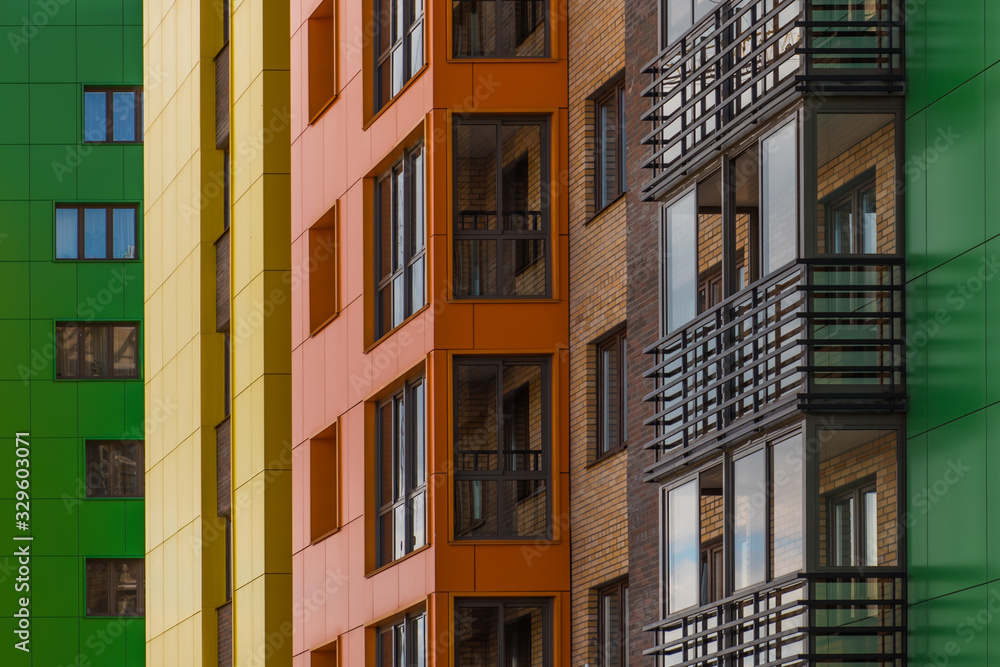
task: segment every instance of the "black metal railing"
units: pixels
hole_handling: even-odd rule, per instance
[[[681,612],[644,628],[656,635],[655,645],[644,653],[658,656],[663,667],[720,667],[724,665],[790,667],[823,664],[861,663],[883,667],[902,667],[906,659],[906,625],[905,572],[888,572],[865,574],[798,574],[747,589],[689,612]]]
[[[489,210],[465,210],[457,212],[456,229],[462,231],[542,231],[542,211],[525,210],[505,211],[502,215],[502,229],[497,227],[497,212]]]
[[[646,448],[656,450],[656,463],[649,475],[656,476],[683,461],[724,445],[800,410],[869,412],[905,410],[906,400],[903,379],[903,269],[901,260],[881,257],[869,259],[802,259],[739,292],[646,349],[655,362],[645,375],[655,381],[655,389],[644,398],[655,404],[654,415],[645,422],[656,430]]]
[[[747,128],[787,104],[793,96],[809,92],[824,94],[904,93],[905,86],[902,37],[904,24],[898,0],[880,0],[864,4],[845,0],[731,0],[724,3],[681,38],[666,48],[644,69],[653,78],[642,94],[653,102],[643,119],[652,125],[642,143],[653,148],[644,166],[653,170],[653,177],[643,190],[646,198],[655,198],[676,177],[695,168]]]

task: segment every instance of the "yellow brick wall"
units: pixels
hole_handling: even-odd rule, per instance
[[[628,573],[628,531],[626,489],[627,449],[594,464],[597,431],[596,402],[597,355],[594,343],[625,322],[626,251],[625,202],[622,198],[595,217],[595,189],[594,102],[589,98],[624,68],[624,0],[610,0],[598,3],[587,0],[570,0],[568,5],[569,27],[569,173],[559,174],[558,185],[568,188],[570,207],[570,398],[571,490],[570,513],[572,567],[572,665],[597,664],[598,609],[596,588]]]

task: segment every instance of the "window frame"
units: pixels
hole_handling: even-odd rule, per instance
[[[426,411],[427,401],[427,387],[426,376],[420,375],[412,378],[390,395],[375,404],[375,568],[381,568],[396,562],[430,543],[427,527],[428,490],[427,429]],[[384,542],[384,520],[395,521],[394,516],[399,507],[403,507],[405,543],[401,554],[384,560],[387,546]],[[385,491],[382,487],[384,476],[383,467],[388,463],[383,460],[384,440],[387,436],[384,432],[381,417],[382,410],[388,408],[392,411],[392,443],[389,448],[394,459],[387,464],[392,468],[393,488],[389,502],[380,502]],[[424,498],[424,540],[422,544],[415,544],[414,500],[422,494]],[[414,463],[421,458],[424,462],[423,481],[418,483],[420,472]],[[395,498],[399,481],[395,478],[397,472],[403,477],[401,495]],[[422,406],[413,399],[419,386],[423,392]],[[396,429],[402,417],[404,433],[399,434]],[[416,419],[417,411],[423,407],[424,414],[420,420]],[[418,422],[423,424],[424,429],[422,434],[415,429]],[[396,458],[400,452],[404,458],[401,463]],[[419,447],[423,448],[422,456],[418,456]],[[402,416],[397,412],[401,403]],[[404,443],[397,444],[401,436]]]
[[[146,616],[145,601],[145,562],[143,558],[84,558],[84,618],[142,618]],[[117,588],[112,585],[114,568],[120,564],[134,564],[138,565],[136,613],[132,614],[126,614],[112,613],[117,601]],[[109,585],[107,593],[109,609],[108,613],[91,613],[87,606],[87,594],[90,588],[90,582],[88,578],[88,566],[92,563],[102,563],[108,566],[108,576],[107,580]]]
[[[826,504],[828,533],[826,546],[828,566],[834,568],[867,568],[879,566],[866,563],[867,549],[867,533],[866,529],[867,507],[863,499],[868,492],[878,492],[875,477],[870,475],[824,494],[823,500]],[[835,564],[836,552],[833,538],[834,534],[833,526],[834,506],[846,500],[853,500],[854,504],[851,520],[851,527],[854,532],[851,557],[854,562],[847,564]]]
[[[492,608],[497,610],[497,666],[506,664],[507,640],[504,615],[505,607],[533,607],[542,609],[543,656],[542,661],[543,667],[552,667],[554,658],[553,654],[555,647],[553,621],[553,599],[549,597],[500,597],[496,598],[476,597],[455,597],[452,616],[456,633],[450,649],[454,664],[459,664],[455,652],[461,647],[461,626],[458,622],[460,610],[470,608]]]
[[[806,257],[806,227],[811,224],[802,208],[809,196],[807,166],[807,156],[803,155],[809,143],[802,139],[808,120],[798,108],[772,118],[766,126],[739,143],[728,148],[703,164],[668,197],[660,200],[658,219],[659,225],[659,328],[661,337],[676,334],[717,305],[701,312],[699,292],[703,277],[695,265],[695,290],[689,297],[695,314],[682,322],[671,323],[668,306],[670,267],[669,261],[668,212],[689,196],[693,197],[695,222],[695,251],[698,252],[699,187],[720,171],[724,192],[736,190],[736,162],[752,150],[757,156],[757,202],[755,223],[750,223],[747,253],[742,259],[744,271],[748,273],[746,286],[740,286],[740,257],[736,252],[736,236],[737,216],[748,213],[745,208],[735,206],[735,201],[724,201],[721,208],[722,258],[722,273],[710,283],[720,285],[720,304],[778,273],[791,264],[787,263],[768,270],[766,245],[769,233],[765,211],[765,144],[778,133],[794,124],[796,132],[796,154],[795,209],[798,219],[795,226],[796,240],[795,262]]]
[[[627,176],[625,171],[626,141],[625,97],[625,80],[619,80],[610,88],[594,100],[595,178],[594,184],[596,212],[600,213],[609,207],[627,192]],[[606,199],[608,176],[605,170],[604,155],[604,132],[605,126],[602,110],[613,99],[618,120],[616,148],[614,196]]]
[[[53,223],[53,238],[54,244],[53,255],[54,261],[61,262],[136,262],[141,261],[140,252],[142,245],[142,240],[140,236],[139,209],[138,204],[122,203],[113,204],[83,203],[61,203],[55,205],[55,211]],[[135,256],[130,258],[114,258],[114,210],[133,210],[133,237],[135,241]],[[86,257],[85,248],[85,210],[105,210],[105,231],[106,245],[104,257]],[[77,214],[77,256],[72,258],[58,257],[58,214],[59,210],[75,210]]]
[[[714,467],[723,465],[723,529],[722,533],[723,583],[723,598],[793,578],[796,574],[784,573],[776,576],[773,559],[774,549],[774,524],[772,518],[775,499],[774,462],[775,448],[799,437],[803,467],[798,472],[802,489],[800,571],[808,567],[810,554],[815,553],[811,532],[809,505],[811,498],[812,473],[808,468],[811,460],[806,451],[809,428],[805,421],[787,427],[778,428],[747,444],[727,449],[680,476],[660,484],[658,491],[659,532],[658,541],[659,559],[658,580],[659,602],[662,619],[681,617],[699,609],[716,604],[716,600],[702,601],[700,576],[696,583],[698,603],[671,611],[669,597],[669,513],[668,494],[673,490],[694,482],[698,500],[698,533],[699,573],[702,553],[700,500],[702,496],[702,475]],[[735,463],[760,452],[764,453],[764,483],[767,495],[763,540],[764,577],[762,581],[750,583],[737,589],[734,582]]]
[[[510,33],[511,41],[515,48],[521,44],[537,29],[541,22],[544,33],[544,50],[543,55],[518,56],[514,49],[501,51],[500,45],[500,31],[495,32],[492,55],[464,55],[457,52],[458,44],[455,38],[458,22],[455,15],[455,2],[449,8],[449,60],[479,60],[483,61],[496,60],[546,60],[552,58],[551,17],[551,0],[516,0],[515,17],[511,24]],[[534,30],[521,34],[521,20],[524,14],[524,6],[542,3],[541,21],[534,24]],[[499,0],[460,0],[461,5],[477,6],[486,3],[494,3],[494,17]],[[536,9],[532,8],[532,14]],[[520,8],[521,14],[517,13]]]
[[[496,514],[497,518],[497,533],[490,535],[477,534],[466,536],[458,532],[458,512],[454,510],[451,528],[454,541],[466,542],[525,541],[552,540],[553,525],[552,462],[553,458],[552,415],[552,366],[550,357],[540,356],[490,356],[464,355],[454,357],[452,373],[452,392],[455,415],[459,413],[460,397],[459,371],[462,366],[487,366],[492,365],[496,367],[497,397],[496,414],[503,415],[504,405],[508,397],[520,390],[520,386],[507,389],[503,383],[503,371],[509,366],[535,366],[541,370],[541,431],[543,440],[540,471],[499,469],[502,464],[506,468],[506,447],[507,431],[504,425],[504,418],[495,420],[498,463],[498,469],[493,471],[463,470],[458,462],[459,452],[459,423],[457,418],[453,420],[452,432],[454,445],[452,455],[454,491],[452,495],[452,502],[457,508],[459,482],[494,482],[497,486]],[[504,482],[531,482],[544,481],[546,498],[546,529],[543,535],[522,536],[507,534],[503,529],[504,509],[506,505],[502,491]]]
[[[868,190],[877,189],[877,177],[875,168],[869,168],[858,176],[852,179],[823,198],[817,203],[824,208],[824,222],[826,227],[824,257],[874,257],[885,253],[877,253],[877,237],[876,241],[876,252],[870,254],[853,248],[845,252],[835,250],[836,231],[829,213],[838,206],[849,202],[852,220],[862,223],[853,225],[851,243],[862,248],[864,244],[863,235],[862,194]]]
[[[715,5],[717,0],[712,0],[712,8],[699,17],[696,11],[698,0],[682,0],[690,5],[690,22],[678,36],[671,40],[669,34],[669,6],[678,0],[658,0],[657,7],[658,11],[659,41],[660,50],[666,49],[682,40],[692,29],[699,25],[716,11],[721,5]]]
[[[411,612],[379,626],[375,627],[375,667],[409,667],[413,665],[427,665],[427,651],[428,639],[427,635],[428,623],[428,616],[426,610],[420,609],[419,611]],[[421,644],[410,641],[411,633],[415,632],[414,628],[423,623],[423,647],[424,653],[422,662],[419,652]],[[387,657],[384,653],[382,639],[384,634],[392,634],[393,655]],[[396,659],[399,654],[396,643],[399,636],[396,631],[402,630],[404,660],[404,664],[397,663]]]
[[[140,499],[145,497],[145,452],[143,440],[129,440],[95,439],[85,441],[84,452],[84,460],[85,478],[84,482],[86,498],[94,498],[111,499],[115,498],[134,499]],[[106,445],[113,448],[123,445],[133,445],[137,447],[137,459],[136,463],[137,495],[127,495],[119,493],[112,493],[106,494],[94,493],[91,485],[90,464],[90,451]],[[108,487],[115,487],[114,482],[121,473],[117,468],[112,467],[109,473]]]
[[[96,322],[90,321],[58,320],[55,324],[56,359],[53,365],[57,380],[111,380],[116,381],[140,379],[142,363],[141,348],[141,323],[136,321],[104,321]],[[89,329],[106,329],[108,358],[108,374],[96,376],[82,374],[85,332]],[[114,329],[120,327],[132,327],[135,332],[136,346],[135,344],[136,370],[134,375],[114,375],[112,370],[113,364],[113,340]],[[65,327],[75,327],[77,331],[78,375],[67,375],[59,372],[60,329]]]
[[[597,605],[598,609],[597,618],[597,667],[628,667],[629,663],[628,647],[629,639],[629,627],[628,596],[629,582],[628,578],[624,577],[597,589]],[[616,596],[618,600],[618,615],[617,630],[619,641],[619,660],[614,663],[607,658],[605,640],[608,621],[604,609],[604,599],[609,596]]]
[[[627,347],[628,333],[626,328],[622,328],[598,342],[596,346],[597,358],[597,432],[594,462],[600,461],[626,448],[628,443],[628,380]],[[606,423],[608,410],[607,381],[604,359],[604,355],[613,347],[617,347],[617,391],[618,395],[617,444],[613,447],[608,447],[606,440]]]
[[[495,158],[496,216],[496,230],[464,230],[457,228],[462,212],[459,205],[460,192],[458,186],[453,186],[451,196],[452,280],[451,295],[453,299],[465,301],[484,300],[548,300],[552,298],[552,261],[554,257],[552,228],[551,139],[551,115],[485,114],[474,114],[461,117],[453,116],[451,138],[453,147],[458,145],[458,129],[463,126],[494,126],[497,138]],[[540,193],[541,207],[539,212],[541,222],[539,231],[519,230],[504,230],[504,177],[507,170],[503,163],[502,129],[508,127],[539,126]],[[455,261],[459,241],[490,241],[496,243],[496,294],[457,294],[455,288]],[[506,280],[504,245],[506,241],[542,241],[546,247],[531,262],[544,261],[545,289],[543,293],[527,295],[507,294],[500,291]],[[453,184],[457,184],[459,163],[457,152],[452,149],[450,170]],[[516,269],[511,276],[515,276],[528,267],[530,263]]]
[[[114,144],[119,145],[140,144],[144,142],[143,122],[144,102],[144,91],[142,85],[123,86],[85,86],[83,90],[83,127],[82,144]],[[134,93],[135,139],[129,140],[117,140],[113,138],[114,132],[114,93],[122,93],[129,92]],[[86,98],[87,93],[102,93],[106,93],[105,104],[105,140],[95,140],[87,139]]]
[[[413,58],[413,34],[424,30],[426,11],[425,0],[373,0],[373,23],[374,29],[373,42],[373,108],[375,115],[390,104],[425,65],[425,43],[424,35],[420,34],[421,48],[420,55],[421,61],[418,67],[414,67]],[[398,91],[392,93],[392,57],[397,48],[402,52],[404,78]],[[385,52],[379,53],[379,46],[382,30],[387,26],[383,24],[382,17],[389,14],[388,25],[390,32],[389,44]],[[382,67],[388,63],[389,97],[382,100]],[[392,35],[397,29],[396,13],[393,9],[402,10],[402,35]],[[419,3],[421,8],[419,13],[413,12],[411,6]]]
[[[427,165],[427,152],[422,139],[412,145],[386,170],[375,179],[374,196],[374,295],[375,341],[380,340],[397,328],[428,303],[427,292],[427,248],[428,242],[426,209]],[[390,299],[395,299],[394,282],[401,277],[403,287],[403,310],[399,323],[384,322],[385,306],[382,296],[387,293]],[[390,203],[389,237],[392,243],[388,253],[390,268],[383,279],[383,232],[382,190],[385,186],[390,189]],[[422,262],[423,269],[418,276],[422,284],[423,304],[413,304],[414,267]],[[403,201],[401,205],[397,200],[400,189],[396,179],[402,179]],[[403,244],[402,252],[396,246],[401,237]],[[395,219],[401,208],[404,220]],[[419,174],[415,163],[419,157],[421,164]],[[419,235],[422,244],[418,249],[415,244]],[[418,198],[418,183],[423,189]],[[395,267],[401,253],[403,259]]]

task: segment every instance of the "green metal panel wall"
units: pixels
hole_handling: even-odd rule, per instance
[[[1000,665],[1000,63],[1000,3],[995,0],[906,0],[908,89],[906,155],[908,292],[908,359],[911,408],[908,420],[908,504],[910,596],[910,665],[956,666]]]
[[[85,440],[144,437],[143,380],[55,381],[53,334],[56,320],[141,320],[143,311],[143,272],[141,262],[54,262],[54,205],[58,202],[131,202],[139,205],[139,232],[141,240],[142,145],[83,145],[83,84],[142,84],[142,0],[0,0],[0,291],[0,574],[0,666],[135,666],[145,664],[144,620],[87,618],[84,612],[84,562],[86,557],[142,557],[144,553],[144,501],[84,499],[83,470]],[[14,433],[30,431],[32,483],[32,631],[30,655],[15,649],[16,574],[14,512]]]

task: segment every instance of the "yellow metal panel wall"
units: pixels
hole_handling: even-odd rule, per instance
[[[215,331],[215,241],[222,232],[222,152],[215,147],[214,57],[222,47],[221,2],[206,0],[146,0],[144,9],[146,194],[146,311],[145,370],[147,407],[168,406],[147,432],[147,656],[149,665],[206,665],[217,663],[216,608],[225,602],[225,524],[216,515],[216,426],[223,418],[223,336]],[[234,579],[234,653],[237,665],[291,665],[290,281],[289,224],[290,205],[288,5],[264,0],[233,0],[230,46],[231,78],[232,242],[231,320]]]

